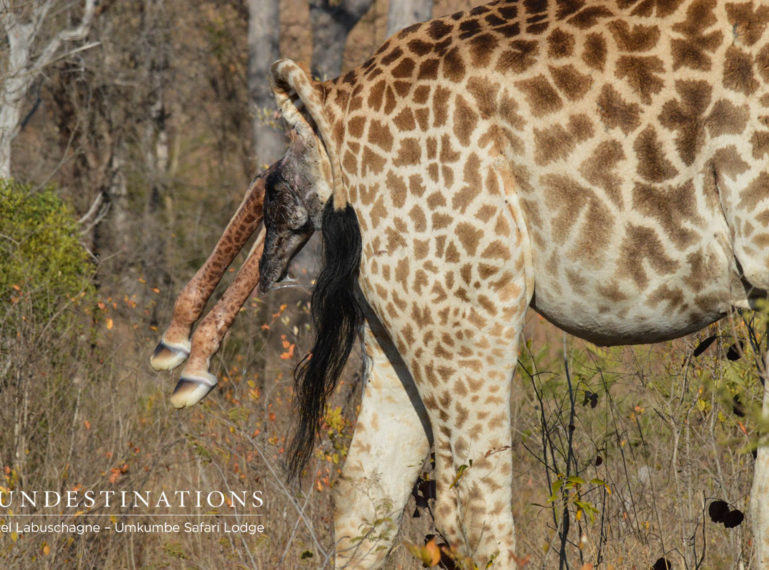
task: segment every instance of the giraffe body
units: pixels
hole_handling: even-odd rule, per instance
[[[769,288],[769,145],[769,7],[757,3],[716,0],[624,1],[532,1],[498,2],[408,28],[389,40],[368,62],[334,81],[315,84],[289,60],[272,66],[277,99],[289,122],[322,142],[317,160],[320,187],[293,188],[294,199],[325,204],[324,224],[355,213],[361,236],[360,288],[413,379],[432,426],[436,456],[436,523],[454,547],[480,564],[491,561],[503,568],[516,566],[513,519],[510,510],[512,481],[509,397],[523,317],[529,305],[568,332],[601,344],[655,342],[695,331],[725,315],[733,307],[748,307]],[[372,452],[371,426],[393,411],[369,412],[385,399],[407,401],[398,374],[379,357],[382,348],[369,338],[375,384],[364,393],[363,413],[345,469],[337,515],[338,565],[378,566],[384,560],[375,540],[358,542],[370,511],[354,506],[371,494],[397,518],[406,498],[393,488],[374,493],[375,482],[398,475],[413,482],[419,467],[402,465],[399,473]],[[397,427],[397,435],[423,451],[428,438],[414,418]],[[766,527],[756,526],[758,567],[766,565]],[[263,263],[291,257],[286,250],[265,248]],[[265,208],[268,238],[284,231]],[[317,376],[299,379],[306,383],[329,381]]]

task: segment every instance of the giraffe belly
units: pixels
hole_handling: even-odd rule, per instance
[[[597,344],[612,345],[656,342],[675,338],[696,331],[726,315],[732,307],[749,307],[748,295],[735,269],[733,258],[722,240],[715,240],[669,259],[669,266],[676,269],[672,274],[657,274],[652,264],[640,256],[630,256],[639,271],[623,273],[616,268],[623,266],[619,260],[610,265],[612,271],[589,271],[575,263],[563,263],[556,273],[534,262],[535,288],[532,307],[548,320],[568,332]]]

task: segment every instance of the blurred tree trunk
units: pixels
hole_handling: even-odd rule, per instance
[[[170,153],[167,123],[168,114],[166,100],[166,92],[171,77],[170,64],[172,46],[170,35],[170,25],[165,0],[145,0],[142,12],[144,37],[142,49],[145,60],[144,65],[148,90],[146,104],[149,117],[144,125],[143,140],[148,188],[142,235],[143,243],[141,261],[145,280],[153,286],[167,291],[172,283],[167,264],[168,249],[174,241],[170,237],[172,224],[173,206],[169,186]],[[152,324],[157,324],[157,313],[164,308],[155,303],[153,307]]]
[[[402,29],[412,24],[428,20],[432,17],[433,5],[433,0],[390,0],[388,11],[387,26],[387,38],[391,36]]]
[[[276,108],[270,84],[269,75],[271,64],[280,58],[279,45],[280,32],[279,9],[279,0],[248,0],[249,16],[248,39],[248,87],[252,103],[255,110],[253,121],[253,132],[256,157],[260,166],[269,165],[281,156],[285,146],[285,138],[276,119]]]
[[[45,68],[55,60],[92,47],[97,44],[89,44],[74,48],[67,53],[61,54],[65,44],[83,40],[88,33],[94,14],[95,0],[86,0],[80,22],[74,27],[61,30],[54,34],[44,46],[39,45],[45,34],[44,27],[52,17],[52,1],[20,2],[13,9],[9,0],[0,0],[0,21],[8,44],[5,76],[0,77],[0,178],[8,178],[11,174],[11,146],[20,129],[23,120],[22,113],[27,94]]]
[[[313,47],[311,68],[313,76],[323,80],[337,77],[341,72],[343,54],[348,35],[357,22],[363,17],[373,4],[373,0],[310,0],[310,20],[313,32]]]

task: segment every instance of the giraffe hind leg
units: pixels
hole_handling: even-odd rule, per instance
[[[193,349],[190,339],[190,334],[193,325],[201,315],[210,296],[218,284],[225,271],[246,242],[254,233],[262,220],[266,178],[273,166],[256,178],[249,188],[241,204],[217,243],[215,248],[206,261],[184,288],[175,302],[171,323],[163,334],[150,359],[151,366],[156,370],[170,370],[180,365],[190,354]]]
[[[336,557],[335,564],[337,568],[378,568],[383,565],[396,537],[404,509],[429,449],[429,424],[412,380],[403,364],[391,350],[386,350],[389,340],[381,327],[369,312],[364,341],[370,370],[354,435],[342,473],[334,488]]]

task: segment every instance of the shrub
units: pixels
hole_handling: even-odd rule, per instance
[[[35,318],[48,319],[56,310],[60,303],[90,289],[93,267],[89,261],[87,252],[79,241],[78,224],[70,208],[61,201],[51,187],[37,190],[28,185],[5,179],[0,179],[0,306],[14,305],[23,299],[28,300]]]

